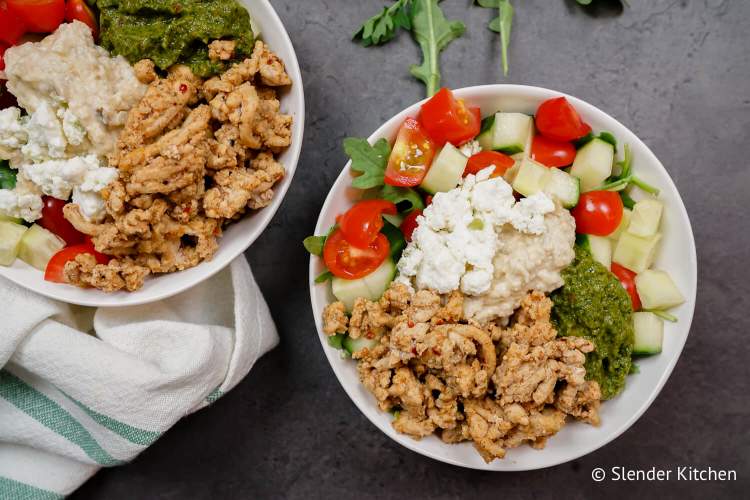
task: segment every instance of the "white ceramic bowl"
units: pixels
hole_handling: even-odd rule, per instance
[[[184,271],[149,277],[142,288],[134,292],[123,292],[107,293],[94,289],[87,289],[44,281],[42,273],[18,259],[9,267],[0,266],[0,276],[7,278],[26,288],[51,298],[74,304],[99,307],[136,305],[152,302],[174,295],[195,285],[215,274],[244,252],[260,235],[272,219],[291,183],[299,158],[303,139],[304,121],[304,95],[301,73],[292,43],[280,19],[268,0],[239,0],[250,12],[255,25],[260,28],[261,37],[284,62],[293,85],[281,95],[281,111],[293,116],[292,145],[278,157],[286,170],[286,176],[276,185],[273,201],[269,206],[246,216],[227,227],[219,242],[218,250],[211,260]]]
[[[607,130],[612,132],[621,144],[629,143],[633,151],[634,169],[641,178],[661,188],[660,198],[664,203],[663,244],[655,267],[668,271],[687,299],[685,303],[671,311],[679,320],[675,323],[665,322],[663,353],[637,360],[641,373],[628,377],[625,390],[614,399],[604,402],[601,408],[601,425],[597,427],[568,420],[568,424],[556,435],[550,438],[542,451],[526,446],[509,450],[505,459],[486,464],[469,442],[449,446],[433,436],[417,441],[396,432],[391,425],[391,415],[378,410],[374,398],[359,382],[353,360],[341,358],[337,350],[329,346],[322,330],[322,313],[324,306],[334,300],[328,284],[314,284],[314,278],[324,269],[320,258],[312,257],[310,264],[310,289],[313,311],[320,341],[336,376],[351,399],[373,424],[388,436],[409,449],[447,463],[471,468],[499,471],[529,470],[552,466],[578,458],[599,448],[623,433],[641,416],[657,396],[670,374],[681,352],[689,331],[695,303],[697,272],[695,246],[689,219],[682,201],[666,170],[650,150],[632,132],[606,113],[579,99],[566,96],[586,121],[597,131]],[[541,88],[513,85],[490,85],[460,89],[454,92],[471,106],[480,106],[485,114],[499,109],[532,114],[543,100],[565,94]],[[334,222],[335,216],[347,210],[358,198],[360,192],[351,188],[352,175],[348,163],[333,186],[324,204],[314,234],[323,234]],[[382,137],[393,141],[399,126],[407,116],[416,116],[421,103],[416,103],[393,117],[368,138],[371,143]]]

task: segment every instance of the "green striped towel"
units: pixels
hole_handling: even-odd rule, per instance
[[[243,256],[202,284],[171,298],[150,305],[96,310],[71,306],[36,295],[0,277],[0,294],[3,304],[0,332],[0,499],[53,499],[70,494],[100,468],[119,465],[132,460],[184,416],[210,404],[233,387],[248,373],[255,361],[279,341],[266,303]]]

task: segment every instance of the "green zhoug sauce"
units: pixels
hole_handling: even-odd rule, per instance
[[[243,59],[252,53],[254,38],[247,10],[235,0],[96,0],[100,13],[101,45],[113,53],[122,55],[132,63],[145,58],[151,59],[158,68],[165,69],[176,63],[187,64],[197,76],[206,77],[222,72],[229,66],[226,61],[211,62],[208,56],[208,42],[219,39],[231,39],[236,41],[235,59]]]
[[[586,378],[596,380],[600,385],[603,399],[612,398],[622,390],[627,376],[631,370],[634,337],[631,302],[629,296],[615,276],[599,263],[595,261],[587,251],[576,246],[576,257],[572,264],[562,272],[565,285],[550,295],[553,302],[552,321],[558,331],[558,336],[579,336],[590,340],[595,346],[595,351],[586,354]]]

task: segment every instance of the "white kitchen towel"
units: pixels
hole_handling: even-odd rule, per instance
[[[278,336],[267,306],[243,255],[227,268],[205,282],[174,297],[148,305],[96,310],[68,305],[36,295],[0,277],[0,477],[0,500],[61,498],[71,493],[101,467],[115,466],[132,460],[181,418],[209,404],[236,385],[249,371],[257,359],[277,344]]]

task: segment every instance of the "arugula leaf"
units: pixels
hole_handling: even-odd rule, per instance
[[[402,232],[400,229],[389,222],[384,220],[384,225],[381,231],[388,239],[390,246],[390,257],[396,262],[397,262],[406,245],[406,241]]]
[[[503,72],[506,77],[509,71],[508,60],[508,50],[510,43],[511,30],[514,10],[509,0],[475,0],[475,4],[485,8],[492,8],[498,10],[498,16],[492,19],[487,27],[493,31],[500,34],[501,46],[501,52]]]
[[[355,40],[359,39],[363,46],[378,45],[384,44],[391,40],[395,35],[398,29],[411,30],[411,21],[408,9],[412,0],[399,0],[388,7],[384,7],[382,12],[370,18],[354,33],[353,38]]]
[[[336,335],[330,336],[327,338],[329,346],[333,347],[337,349],[343,349],[343,347],[342,343],[345,336],[344,334],[338,334]]]
[[[303,244],[305,248],[310,254],[318,256],[322,256],[323,247],[328,236],[313,236],[315,235],[306,237],[303,241]]]
[[[440,85],[439,54],[451,41],[463,35],[466,28],[462,21],[447,21],[442,10],[438,4],[438,0],[413,0],[411,12],[412,35],[420,46],[423,56],[423,61],[421,65],[411,65],[410,70],[411,74],[425,84],[427,96],[430,97],[436,93]]]
[[[623,204],[624,207],[631,210],[633,209],[635,205],[635,201],[624,191],[620,191],[619,194],[622,200]]]
[[[622,161],[618,162],[620,169],[620,173],[616,176],[610,177],[598,190],[622,191],[632,184],[646,192],[657,196],[661,190],[643,181],[632,172],[632,153],[627,143],[624,148],[624,156]],[[633,208],[627,205],[634,202],[628,195],[627,199],[623,196],[623,202],[626,208]]]
[[[606,131],[602,131],[598,136],[598,138],[612,145],[614,148],[615,154],[617,151],[617,141],[614,135],[610,132]]]
[[[14,189],[16,185],[16,171],[10,168],[8,162],[4,160],[0,160],[0,189]]]
[[[315,283],[319,283],[317,284],[323,283],[331,279],[332,279],[333,275],[330,271],[326,270],[314,279]]]
[[[392,202],[398,206],[399,212],[408,212],[415,209],[424,209],[424,203],[421,196],[414,189],[403,187],[398,187],[385,184],[382,188],[380,194],[381,198]]]
[[[362,174],[352,181],[352,186],[358,189],[367,189],[383,185],[385,170],[390,152],[390,145],[386,139],[381,139],[371,146],[366,139],[349,137],[344,140],[343,144],[345,152],[352,160],[351,168],[356,171]]]
[[[633,362],[632,364],[631,362],[631,366],[628,374],[631,375],[640,373],[640,369],[639,369],[638,365]]]

